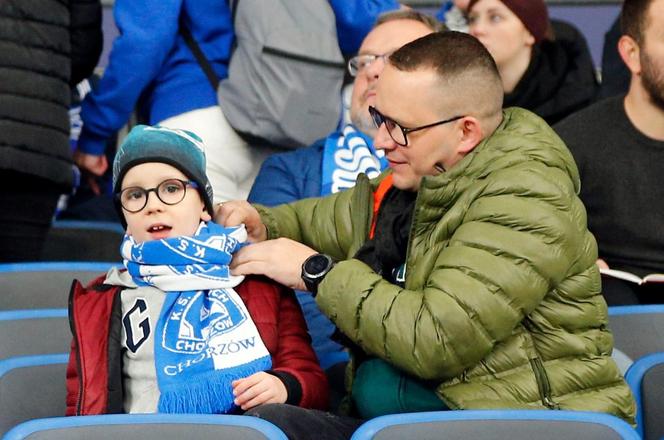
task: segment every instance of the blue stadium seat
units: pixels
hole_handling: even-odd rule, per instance
[[[633,392],[637,403],[637,429],[644,439],[661,439],[664,435],[664,353],[653,353],[638,359],[630,368],[625,377]]]
[[[114,264],[106,262],[37,262],[35,263],[18,263],[0,264],[0,310],[14,310],[44,308],[66,308],[68,304],[68,298],[73,279],[80,279],[84,284],[108,271]]]
[[[532,439],[545,440],[577,439],[582,440],[616,440],[621,439],[634,440],[641,439],[636,431],[623,420],[608,414],[589,412],[538,410],[466,410],[462,411],[445,411],[399,414],[383,416],[367,421],[353,435],[352,440],[387,440],[408,439],[431,440],[436,439],[457,440],[491,440],[495,439],[528,440]]]
[[[664,352],[664,305],[635,305],[633,306],[615,306],[609,307],[609,327],[613,334],[614,340],[614,357],[623,371],[635,360],[649,354],[657,352]],[[618,351],[623,356],[616,356],[616,351]]]
[[[231,415],[202,415],[186,414],[182,415],[166,414],[143,414],[139,415],[112,415],[52,418],[29,421],[15,427],[5,435],[4,440],[19,440],[23,439],[36,440],[117,439],[163,440],[191,438],[200,439],[269,440],[287,440],[286,435],[274,425],[255,417]]]
[[[16,356],[43,354],[62,353],[69,349],[71,338],[71,332],[69,326],[67,309],[40,309],[30,310],[0,311],[0,360]]]
[[[25,421],[37,418],[57,417],[65,414],[66,387],[65,383],[68,354],[57,354],[55,355],[40,355],[15,357],[0,361],[0,436],[14,426]]]

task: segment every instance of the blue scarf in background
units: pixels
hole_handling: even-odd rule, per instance
[[[326,139],[323,155],[321,185],[321,196],[323,196],[353,187],[359,174],[364,172],[370,178],[377,177],[387,166],[387,161],[384,156],[384,152],[375,150],[371,138],[360,132],[353,125],[346,125],[342,131],[334,133]]]
[[[244,227],[224,228],[212,222],[203,222],[193,237],[179,237],[136,243],[131,236],[125,236],[120,250],[129,273],[138,286],[154,286],[165,292],[165,299],[156,328],[154,351],[157,379],[161,395],[157,406],[160,413],[225,413],[235,408],[231,382],[271,368],[271,358],[242,300],[233,288],[242,281],[243,277],[232,276],[228,267],[232,254],[242,246],[247,236]]]

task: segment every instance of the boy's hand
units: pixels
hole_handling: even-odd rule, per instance
[[[267,231],[265,226],[261,221],[259,213],[252,205],[245,201],[238,200],[221,203],[216,205],[214,219],[215,222],[226,227],[237,226],[241,224],[245,225],[247,232],[249,241],[254,243],[263,241],[267,239]]]
[[[245,378],[232,381],[233,393],[235,397],[234,403],[246,411],[258,405],[269,403],[285,403],[288,397],[286,388],[282,381],[277,377],[268,373],[263,372],[259,372]]]
[[[301,277],[302,265],[307,258],[317,252],[313,249],[293,240],[285,238],[279,238],[245,246],[234,254],[230,264],[231,274],[236,275],[264,275],[286,286],[296,290],[307,290]]]

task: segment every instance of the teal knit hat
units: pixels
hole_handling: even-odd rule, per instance
[[[117,194],[120,190],[124,175],[133,167],[142,163],[155,162],[168,164],[178,169],[190,179],[198,184],[201,197],[209,214],[214,215],[212,200],[213,200],[213,190],[206,174],[206,159],[202,140],[195,134],[189,131],[156,126],[137,125],[130,132],[116,153],[113,165],[113,191]],[[124,222],[124,216],[118,203],[115,203],[121,218]]]

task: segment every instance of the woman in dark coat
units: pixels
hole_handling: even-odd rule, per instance
[[[543,0],[471,0],[469,7],[469,32],[481,41],[493,56],[502,77],[505,94],[504,107],[517,106],[531,110],[552,124],[591,103],[595,97],[598,87],[593,64],[586,42],[582,34],[569,24],[549,21],[547,8]]]

